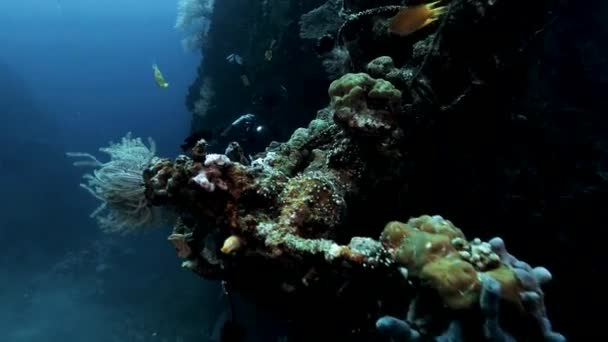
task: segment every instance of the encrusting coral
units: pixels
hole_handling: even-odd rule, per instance
[[[399,119],[400,92],[390,82],[361,73],[346,75],[333,83],[328,93],[331,99],[330,107],[320,111],[309,127],[298,129],[289,141],[271,146],[249,164],[234,161],[223,154],[206,153],[206,141],[202,140],[192,149],[190,157],[183,155],[172,161],[166,159],[158,160],[144,172],[147,199],[151,204],[175,207],[192,218],[189,223],[179,222],[170,238],[186,267],[206,277],[223,279],[228,269],[240,269],[238,265],[256,261],[259,275],[269,264],[278,267],[283,291],[295,293],[316,283],[310,280],[310,268],[315,269],[313,278],[318,282],[336,272],[346,276],[354,270],[372,275],[397,273],[421,290],[413,297],[406,325],[417,331],[412,335],[437,336],[458,331],[463,336],[476,336],[469,328],[459,327],[458,320],[450,321],[450,329],[429,323],[429,317],[418,313],[416,303],[439,301],[439,306],[430,305],[424,310],[449,311],[465,317],[479,311],[487,278],[501,287],[497,294],[512,319],[536,322],[538,334],[561,336],[552,332],[545,315],[540,284],[551,277],[544,268],[532,268],[512,257],[498,238],[485,243],[479,239],[468,240],[460,229],[440,216],[422,216],[405,222],[390,221],[379,235],[357,236],[349,232],[352,217],[357,217],[350,207],[370,184],[380,187],[404,176],[386,169],[378,170],[377,160],[389,161],[394,155],[386,152],[395,148],[402,136]],[[302,284],[294,285],[291,279],[299,274],[292,269],[295,262],[302,268]],[[237,155],[239,149],[231,146],[232,159],[247,160]],[[381,172],[385,179],[375,179]]]
[[[329,92],[336,122],[342,124],[355,134],[372,135],[380,135],[395,128],[396,117],[399,113],[402,93],[389,82],[383,79],[375,79],[364,73],[348,73],[330,84]]]
[[[366,338],[380,333],[408,341],[429,339],[461,341],[530,340],[563,341],[563,336],[553,332],[545,311],[542,285],[552,279],[549,271],[541,267],[533,267],[509,254],[502,239],[467,239],[463,231],[441,216],[422,215],[405,222],[394,221],[402,210],[399,199],[411,180],[405,170],[409,161],[405,145],[411,142],[411,122],[427,115],[421,99],[434,103],[453,94],[437,94],[431,85],[438,77],[422,70],[436,45],[435,37],[410,43],[397,56],[377,54],[375,50],[360,48],[368,43],[395,39],[386,30],[389,17],[395,15],[401,7],[395,5],[365,9],[366,2],[355,2],[361,11],[348,17],[338,32],[339,47],[358,54],[354,56],[353,69],[362,71],[345,74],[332,82],[328,91],[329,107],[320,110],[308,126],[297,129],[286,143],[272,143],[262,154],[247,158],[238,144],[232,142],[224,154],[208,152],[207,143],[203,138],[185,155],[170,159],[151,159],[133,170],[141,171],[137,198],[143,198],[142,208],[167,207],[181,216],[168,239],[183,260],[182,266],[206,278],[230,280],[234,288],[254,294],[258,300],[263,292],[289,299],[281,304],[318,325],[323,319],[304,314],[311,308],[332,313],[335,324],[341,324],[344,339],[361,332]],[[454,2],[453,16],[473,14],[479,4],[489,13],[495,9],[484,1]],[[420,54],[412,47],[417,44],[426,48]],[[409,307],[406,317],[398,317],[404,307]],[[359,30],[369,21],[373,30]]]

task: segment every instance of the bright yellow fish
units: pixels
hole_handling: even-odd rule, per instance
[[[438,17],[446,12],[447,6],[437,6],[442,0],[433,2],[409,7],[403,7],[396,16],[391,19],[390,26],[388,30],[391,33],[401,36],[405,36],[415,32],[420,29],[432,23],[438,19]]]
[[[156,64],[153,64],[154,75],[155,81],[159,87],[163,88],[167,88],[169,85],[169,83],[165,81],[165,80],[161,72]]]

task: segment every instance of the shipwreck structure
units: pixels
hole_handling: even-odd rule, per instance
[[[546,268],[520,261],[504,247],[522,243],[513,238],[525,234],[516,229],[536,225],[535,217],[526,222],[510,219],[508,213],[536,207],[537,188],[520,186],[517,176],[525,168],[551,168],[550,160],[538,159],[525,146],[536,139],[534,125],[541,126],[543,115],[514,115],[515,101],[530,87],[525,72],[534,44],[554,22],[553,1],[493,0],[447,0],[433,20],[400,35],[397,20],[408,9],[425,4],[390,0],[245,1],[228,0],[216,2],[197,79],[191,86],[186,102],[193,115],[193,131],[232,121],[226,114],[254,112],[281,127],[277,141],[252,157],[234,142],[222,153],[210,150],[207,140],[201,138],[190,150],[174,159],[157,158],[139,142],[128,138],[121,143],[142,152],[137,163],[117,163],[125,157],[112,155],[119,168],[131,165],[132,177],[120,183],[134,191],[123,192],[92,190],[111,210],[110,227],[137,211],[136,225],[144,225],[161,217],[171,217],[176,223],[168,239],[183,260],[182,266],[208,279],[223,280],[255,301],[285,314],[293,329],[288,341],[380,341],[390,337],[397,341],[564,341],[565,337],[553,331],[548,318],[543,288],[553,277]],[[263,100],[278,87],[290,94],[276,105]],[[237,53],[244,62],[228,65],[225,56]],[[533,238],[552,239],[539,233],[526,232]],[[530,202],[514,204],[513,199],[524,197]],[[112,181],[99,176],[93,185]],[[133,196],[128,204],[120,198],[126,193]],[[514,144],[513,132],[522,133]]]

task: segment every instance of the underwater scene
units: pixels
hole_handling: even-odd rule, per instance
[[[608,210],[608,56],[608,2],[598,0],[20,0],[0,2],[0,328],[0,342],[426,342],[551,342],[608,340],[605,328]]]

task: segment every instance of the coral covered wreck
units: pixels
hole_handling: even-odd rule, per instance
[[[206,153],[203,139],[193,148],[191,155],[156,162],[145,171],[146,196],[151,205],[171,207],[183,214],[169,239],[184,260],[183,266],[207,278],[230,280],[235,287],[252,294],[289,298],[292,310],[307,312],[321,308],[335,312],[335,325],[352,325],[349,329],[368,335],[375,321],[380,332],[399,335],[405,328],[411,336],[449,336],[464,340],[529,338],[535,336],[550,341],[561,341],[562,337],[552,331],[544,310],[542,284],[552,279],[550,273],[542,267],[534,268],[510,255],[499,237],[486,242],[477,239],[468,240],[460,229],[440,216],[420,216],[405,223],[389,222],[384,226],[361,227],[359,220],[367,221],[364,216],[377,216],[372,212],[356,212],[369,200],[365,194],[374,189],[387,192],[383,205],[390,206],[393,199],[387,186],[403,180],[403,165],[407,159],[399,153],[404,136],[399,122],[401,93],[388,81],[361,73],[345,75],[330,85],[331,106],[320,112],[307,128],[297,129],[287,143],[273,145],[250,164],[234,144],[223,154]],[[410,310],[405,321],[383,316],[410,300]],[[499,322],[499,312],[509,316],[505,327]],[[353,321],[343,322],[340,315],[354,315]],[[512,326],[525,324],[529,329],[508,330]],[[380,203],[369,203],[371,209]]]
[[[150,158],[142,170],[145,207],[163,208],[179,217],[169,238],[185,267],[208,279],[223,280],[260,302],[287,313],[296,331],[288,340],[378,340],[388,337],[396,341],[564,341],[563,335],[553,332],[545,311],[542,286],[552,278],[547,268],[531,266],[508,253],[502,239],[469,238],[449,220],[437,215],[424,215],[407,219],[403,199],[415,185],[411,164],[416,157],[416,146],[432,141],[434,122],[470,106],[488,91],[487,85],[505,71],[504,65],[529,43],[527,33],[538,31],[538,27],[521,24],[520,31],[504,33],[503,26],[522,7],[523,1],[452,0],[434,20],[405,35],[393,34],[402,9],[400,1],[330,1],[300,14],[301,39],[315,40],[318,46],[329,42],[331,48],[318,55],[321,63],[340,75],[328,86],[329,103],[306,128],[298,128],[285,143],[272,143],[264,152],[250,159],[236,142],[230,145],[223,154],[209,152],[207,142],[202,138],[188,153],[173,160]],[[527,7],[529,16],[544,12],[543,3]],[[436,192],[426,195],[440,197],[445,194]]]

